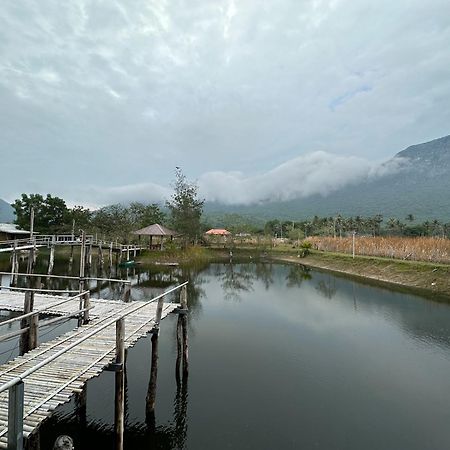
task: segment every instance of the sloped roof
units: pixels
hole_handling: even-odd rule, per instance
[[[4,233],[13,234],[18,234],[29,235],[30,233],[29,231],[23,230],[17,228],[17,225],[8,223],[0,223],[0,232]]]
[[[206,232],[207,235],[229,235],[231,234],[228,230],[224,229],[211,229]]]
[[[139,230],[133,232],[133,234],[139,235],[154,236],[174,236],[178,235],[178,233],[163,226],[158,224],[153,224],[151,225],[146,227]]]

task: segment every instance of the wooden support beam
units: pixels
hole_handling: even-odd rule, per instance
[[[124,377],[124,372],[123,368],[125,359],[125,348],[124,344],[125,332],[125,324],[124,317],[116,321],[116,364],[121,365],[121,370],[118,370],[115,374],[115,450],[123,450],[124,440],[124,419],[125,401],[124,392],[125,388]]]
[[[81,238],[80,255],[80,261],[79,282],[79,291],[80,293],[84,292],[85,274],[85,256],[86,236],[84,231],[83,229]]]
[[[183,383],[188,380],[187,379],[189,370],[188,353],[188,345],[187,322],[187,316],[185,315],[181,315],[180,317],[182,326],[183,346],[182,353],[183,351],[183,366],[182,373]]]
[[[30,320],[29,327],[29,339],[28,346],[29,350],[31,350],[35,349],[38,345],[38,337],[39,317],[39,313],[37,312],[31,316],[29,320]]]
[[[24,403],[24,384],[22,380],[9,388],[8,399],[8,450],[23,450],[23,425]]]
[[[89,319],[90,301],[90,294],[88,290],[84,296],[84,307],[83,320],[83,324],[85,324],[89,323]]]
[[[52,243],[50,249],[49,261],[48,268],[48,273],[49,275],[52,274],[53,269],[54,265],[55,246],[55,236],[53,236],[52,239]]]
[[[181,366],[182,356],[183,344],[182,327],[181,316],[178,316],[176,332],[177,344],[177,354],[175,372],[176,380],[176,382],[178,389],[181,385]]]
[[[102,243],[100,242],[98,246],[98,250],[99,264],[101,270],[103,271],[104,263],[104,258],[103,254]]]
[[[157,380],[158,358],[158,333],[154,333],[151,338],[151,365],[150,376],[146,399],[146,422],[149,427],[154,428],[155,424],[155,410],[156,396]]]
[[[163,297],[160,297],[158,300],[156,315],[155,320],[155,329],[158,329],[161,320],[163,307],[164,299]]]

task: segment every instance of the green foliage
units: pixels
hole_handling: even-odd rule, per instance
[[[267,234],[280,236],[280,230],[283,226],[283,237],[288,237],[292,240],[309,236],[332,236],[336,237],[350,235],[355,231],[358,235],[373,236],[418,236],[441,237],[450,237],[450,223],[443,223],[438,220],[426,221],[420,224],[415,222],[414,216],[411,214],[406,219],[409,223],[405,223],[394,217],[392,217],[384,221],[381,214],[368,217],[357,216],[353,217],[344,217],[338,214],[334,217],[323,217],[315,216],[310,220],[291,222],[281,222],[278,220],[271,220],[266,223],[264,228]]]
[[[179,167],[175,171],[176,178],[173,185],[174,191],[171,197],[171,200],[166,202],[171,214],[171,224],[175,231],[183,235],[185,243],[197,241],[201,234],[201,218],[204,204],[204,200],[198,199],[198,186],[194,183],[189,182]]]
[[[64,230],[70,220],[69,211],[64,200],[58,197],[52,197],[49,193],[45,198],[39,194],[22,194],[20,199],[16,199],[12,205],[16,214],[16,219],[15,223],[20,227],[29,230],[30,224],[31,209],[34,209],[35,216],[34,227],[35,231],[42,233],[56,233]]]
[[[301,257],[305,257],[311,253],[312,243],[306,240],[301,243],[299,251],[299,256]]]
[[[92,226],[94,230],[102,235],[111,239],[117,239],[122,242],[122,241],[127,242],[130,234],[133,230],[133,224],[127,208],[119,204],[107,206],[94,212],[92,222]]]
[[[130,215],[130,219],[135,227],[137,229],[146,227],[155,223],[161,224],[165,222],[165,215],[158,205],[154,203],[146,205],[142,203],[138,202],[134,202],[129,205],[128,211]]]

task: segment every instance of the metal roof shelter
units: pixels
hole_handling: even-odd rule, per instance
[[[226,236],[231,234],[228,230],[224,229],[211,229],[206,232],[207,235],[213,235]]]
[[[24,238],[28,237],[30,235],[30,231],[23,230],[19,229],[17,225],[8,223],[0,223],[0,240],[10,240]]]
[[[133,234],[138,235],[140,240],[140,236],[150,236],[149,249],[158,248],[163,249],[164,238],[169,237],[171,241],[175,235],[176,237],[179,233],[169,229],[159,224],[153,224],[139,230],[133,232]],[[153,237],[160,237],[160,243],[154,247],[152,244]]]

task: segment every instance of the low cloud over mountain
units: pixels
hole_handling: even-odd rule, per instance
[[[396,158],[384,163],[374,163],[364,159],[352,156],[341,156],[321,151],[317,151],[288,161],[266,172],[248,176],[240,172],[227,172],[217,171],[204,173],[198,180],[199,195],[209,202],[214,202],[230,205],[248,205],[266,202],[285,201],[304,198],[314,195],[326,196],[344,187],[397,172],[407,165],[407,159]],[[136,201],[153,202],[162,202],[169,198],[172,191],[170,187],[163,186],[153,183],[141,183],[107,188],[93,187],[89,188],[89,197],[94,203],[101,204]]]

